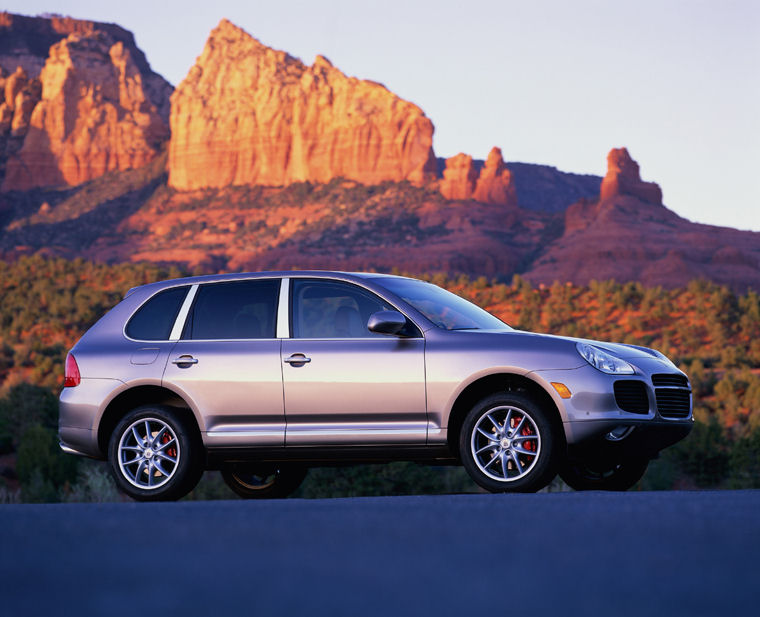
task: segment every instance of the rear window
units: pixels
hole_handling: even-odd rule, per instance
[[[128,322],[125,331],[130,338],[141,340],[168,340],[180,308],[188,290],[188,286],[167,289],[158,293],[141,306]]]
[[[255,339],[275,337],[276,319],[280,283],[278,279],[267,279],[208,284],[199,288],[185,331],[185,338],[209,340],[230,339]]]

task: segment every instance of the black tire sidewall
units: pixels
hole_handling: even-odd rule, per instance
[[[621,465],[613,474],[603,477],[594,477],[590,474],[586,474],[584,464],[580,462],[566,464],[560,471],[560,476],[565,483],[576,491],[594,490],[613,491],[626,491],[633,487],[643,476],[647,469],[649,460],[644,459],[630,459],[615,463],[610,463],[610,467]]]
[[[465,418],[459,437],[459,450],[462,463],[469,474],[476,483],[490,492],[534,492],[548,485],[556,474],[559,438],[557,436],[555,427],[547,413],[528,395],[515,392],[506,392],[488,396],[475,405]],[[477,421],[490,409],[503,406],[512,406],[527,414],[535,422],[541,441],[541,449],[535,464],[525,476],[509,482],[502,482],[491,478],[482,472],[475,462],[471,448],[471,437]]]
[[[186,495],[195,487],[203,471],[201,455],[202,446],[198,438],[185,419],[171,408],[158,405],[146,405],[134,409],[126,414],[116,426],[109,441],[108,458],[112,474],[119,489],[137,501],[153,501],[176,500]],[[118,446],[124,431],[135,422],[145,418],[155,418],[168,424],[176,434],[180,451],[180,457],[177,469],[169,481],[159,488],[150,490],[140,489],[129,482],[121,472],[118,459]]]
[[[276,477],[274,483],[266,488],[252,489],[240,482],[236,474],[234,465],[228,465],[222,469],[222,477],[229,488],[239,496],[246,499],[278,499],[287,497],[300,487],[308,472],[307,467],[295,466],[285,466],[277,468]]]

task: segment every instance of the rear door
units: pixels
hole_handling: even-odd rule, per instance
[[[210,283],[199,286],[185,324],[181,339],[171,351],[163,382],[185,393],[196,405],[204,417],[207,431],[204,442],[210,446],[284,445],[285,426],[280,361],[280,340],[276,338],[276,319],[281,279],[273,278]]]

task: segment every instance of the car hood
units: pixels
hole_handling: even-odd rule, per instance
[[[578,343],[585,343],[602,349],[609,352],[619,358],[624,359],[649,358],[663,359],[655,350],[646,347],[620,343],[614,343],[582,338],[562,336],[511,329],[513,330],[488,330],[470,331],[484,334],[495,335],[529,337],[533,337],[544,340],[552,340],[558,342],[562,341],[574,345]]]

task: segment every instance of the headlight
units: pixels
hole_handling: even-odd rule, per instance
[[[608,374],[633,374],[634,370],[632,366],[626,362],[608,353],[597,347],[584,343],[577,343],[576,347],[579,353],[586,361],[597,369]]]

